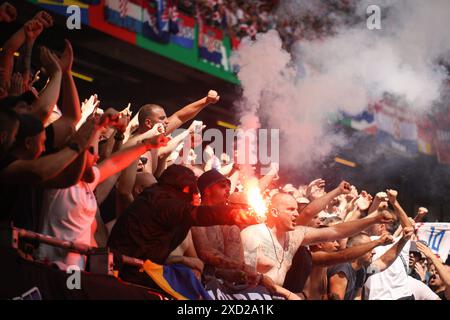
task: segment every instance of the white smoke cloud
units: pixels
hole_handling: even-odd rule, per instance
[[[239,78],[243,88],[243,99],[240,103],[242,127],[257,128],[261,118],[272,128],[280,128],[282,132],[281,151],[281,164],[303,167],[321,160],[332,151],[334,146],[347,143],[342,137],[336,136],[329,130],[329,116],[339,110],[355,113],[363,111],[370,102],[381,98],[385,91],[403,98],[413,112],[426,112],[440,96],[442,82],[447,76],[446,72],[437,66],[437,62],[447,57],[450,51],[450,20],[447,16],[450,11],[450,1],[444,0],[423,1],[419,0],[396,1],[388,0],[376,1],[351,1],[361,22],[339,26],[336,36],[310,42],[303,40],[293,47],[295,59],[283,49],[278,33],[274,31],[258,35],[256,41],[244,41],[234,59],[240,66]],[[283,1],[279,13],[288,12],[290,18],[294,12],[311,11],[323,16],[323,8],[314,1]],[[382,30],[368,30],[365,23],[367,5],[378,4],[382,7]],[[338,22],[350,19],[333,19]]]

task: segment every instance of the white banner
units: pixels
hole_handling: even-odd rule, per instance
[[[426,242],[428,246],[434,253],[439,255],[440,259],[444,262],[446,261],[449,253],[450,247],[450,223],[420,223],[416,225],[416,233],[419,240]]]

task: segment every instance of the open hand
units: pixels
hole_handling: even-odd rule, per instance
[[[414,269],[419,276],[420,276],[420,280],[423,281],[425,280],[425,275],[426,273],[424,268],[421,263],[417,262],[416,262],[414,266]]]
[[[71,44],[69,40],[65,39],[65,48],[63,52],[60,56],[61,57],[56,57],[62,71],[62,72],[66,73],[70,71],[71,71],[73,63],[73,50]]]
[[[40,57],[41,63],[47,75],[51,76],[61,71],[60,67],[58,63],[57,58],[49,49],[45,47],[41,47],[40,50]]]
[[[419,241],[416,242],[417,249],[421,252],[428,258],[434,257],[434,254],[428,246]]]
[[[95,95],[91,95],[89,99],[85,99],[81,107],[82,113],[92,114],[97,107],[99,106],[100,102],[100,100],[98,100],[97,94],[93,94]]]

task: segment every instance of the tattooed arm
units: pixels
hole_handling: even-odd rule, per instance
[[[225,255],[223,235],[219,226],[215,226],[213,227],[193,227],[191,230],[193,239],[198,256],[207,264],[217,267],[228,269],[241,269],[243,263],[237,259],[231,258]]]

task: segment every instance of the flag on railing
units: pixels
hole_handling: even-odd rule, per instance
[[[366,110],[361,113],[357,114],[350,114],[345,111],[341,112],[342,117],[341,124],[352,128],[359,131],[363,131],[369,134],[376,134],[377,130],[375,120],[374,113]]]
[[[450,248],[450,223],[421,223],[416,225],[417,235],[418,239],[426,242],[428,246],[434,253],[438,255],[442,262],[446,262],[448,256]]]
[[[104,7],[105,20],[110,23],[131,31],[137,33],[142,33],[142,20],[143,10],[142,6],[145,0],[105,0],[105,9]]]
[[[156,0],[156,8],[151,7],[150,5],[146,5],[144,9],[143,16],[143,20],[144,24],[143,29],[143,35],[148,38],[155,41],[162,43],[169,43],[171,35],[177,34],[179,30],[178,25],[178,13],[175,6],[168,0]]]
[[[444,164],[450,165],[450,110],[444,112],[440,112],[436,117],[435,128],[436,131],[434,145],[436,149],[437,156],[439,163]]]
[[[178,14],[178,26],[179,30],[177,34],[172,34],[171,38],[171,42],[185,48],[192,49],[194,48],[195,34],[195,19],[191,17],[182,14]]]
[[[147,275],[149,275],[158,286],[177,300],[211,300],[211,298],[203,287],[201,283],[196,277],[193,271],[187,266],[179,264],[165,265],[161,265],[154,263],[147,259],[143,265],[143,269]]]
[[[222,60],[222,47],[223,35],[221,30],[211,27],[202,24],[201,29],[199,25],[199,56],[204,59],[210,62],[217,64],[221,64]]]
[[[429,119],[425,118],[421,119],[417,122],[418,138],[418,148],[421,153],[429,155],[435,155],[436,151],[434,145],[435,133],[435,129],[433,123]]]
[[[381,145],[397,151],[403,155],[410,156],[417,154],[418,150],[418,146],[417,141],[418,137],[416,121],[415,117],[408,111],[396,106],[390,106],[385,103],[381,103],[376,106],[375,119],[377,129],[376,141]]]

